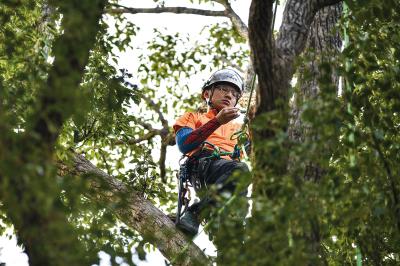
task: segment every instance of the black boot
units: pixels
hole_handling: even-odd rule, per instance
[[[191,237],[193,237],[198,233],[199,225],[200,225],[199,218],[197,214],[189,210],[187,210],[182,217],[177,225],[177,226],[182,232]]]

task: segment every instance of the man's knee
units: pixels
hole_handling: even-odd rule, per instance
[[[235,171],[246,172],[250,172],[250,171],[246,163],[242,162],[237,162],[237,163],[234,169]]]

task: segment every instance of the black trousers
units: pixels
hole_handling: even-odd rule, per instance
[[[215,198],[224,194],[228,197],[234,193],[241,174],[249,172],[249,168],[245,163],[233,160],[209,158],[210,153],[206,151],[196,156],[196,159],[189,163],[189,172],[192,184],[200,201],[193,204],[187,210],[197,214],[201,213],[210,207],[218,207],[218,200]],[[242,191],[240,195],[246,196],[247,191]]]
[[[203,154],[194,161],[190,170],[192,183],[200,200],[189,207],[188,210],[198,216],[200,220],[204,219],[209,222],[207,230],[209,238],[213,241],[218,253],[217,260],[217,265],[234,265],[238,256],[237,250],[242,250],[245,240],[245,229],[244,224],[248,208],[248,204],[246,196],[247,192],[247,183],[246,181],[242,189],[238,189],[237,185],[245,175],[248,175],[249,169],[245,163],[231,160],[221,159],[204,159],[210,154]],[[234,203],[226,208],[225,203],[232,197],[234,193],[238,193],[240,197],[236,197]]]

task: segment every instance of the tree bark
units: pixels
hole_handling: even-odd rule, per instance
[[[302,119],[302,108],[298,104],[306,103],[317,98],[320,92],[319,81],[322,75],[319,66],[321,63],[331,61],[340,51],[342,43],[339,34],[334,32],[336,26],[342,12],[342,5],[340,3],[335,5],[326,7],[318,11],[314,19],[310,29],[305,50],[305,56],[307,59],[304,64],[300,68],[299,86],[300,90],[294,93],[294,99],[292,102],[289,127],[288,130],[288,136],[292,143],[311,143],[319,138],[317,129],[312,129],[310,125],[305,124]],[[309,249],[314,258],[321,258],[327,264],[325,259],[324,250],[321,246],[320,217],[314,216],[309,218],[310,229],[305,238],[309,243]],[[289,158],[289,169],[294,168],[298,165],[305,164],[304,175],[301,179],[305,180],[317,182],[323,177],[325,170],[317,163],[302,156],[303,163],[293,158]],[[331,78],[331,83],[337,90],[339,83],[339,76],[333,71]],[[313,78],[308,79],[302,75],[305,72]],[[329,150],[326,150],[326,155],[330,154]]]
[[[252,52],[252,59],[259,83],[260,99],[252,132],[254,146],[253,195],[253,215],[249,222],[250,243],[259,243],[264,246],[255,252],[268,251],[269,255],[277,260],[284,259],[279,253],[290,252],[290,243],[296,235],[291,234],[291,218],[290,214],[285,215],[285,206],[292,203],[277,200],[286,196],[290,202],[290,196],[281,194],[286,193],[291,189],[284,189],[279,181],[275,181],[286,177],[288,168],[289,156],[289,149],[287,136],[289,124],[289,95],[290,83],[295,71],[295,61],[302,52],[306,46],[310,30],[317,12],[323,8],[342,1],[294,0],[288,0],[284,11],[282,24],[276,42],[271,34],[272,6],[273,1],[259,0],[253,0],[250,10],[249,29],[250,44]],[[314,239],[307,243],[313,245],[317,243],[319,249],[319,224],[311,220],[310,225]],[[267,219],[265,213],[269,213],[270,221],[259,227],[257,220]],[[268,234],[275,242],[266,243],[265,238]],[[263,237],[258,233],[252,235],[252,229],[257,232],[264,231]]]
[[[341,39],[338,33],[334,33],[334,31],[342,12],[342,4],[329,6],[318,11],[311,26],[305,50],[306,62],[300,68],[299,86],[300,90],[294,93],[294,98],[291,104],[290,124],[288,130],[289,139],[294,142],[304,142],[307,140],[317,139],[317,135],[310,132],[311,128],[302,121],[302,111],[300,104],[314,99],[318,97],[320,91],[318,81],[321,75],[319,64],[325,61],[329,61],[334,58],[339,54],[342,44]],[[306,168],[304,179],[318,181],[322,176],[323,171],[320,167],[309,162]],[[334,71],[331,76],[332,83],[337,90],[339,86],[339,77]],[[304,72],[311,76],[311,80],[303,76]]]
[[[72,154],[72,159],[73,163],[72,168],[60,163],[59,169],[63,172],[68,172],[73,175],[85,175],[85,178],[90,178],[90,186],[91,192],[86,195],[94,201],[99,202],[107,206],[124,202],[124,208],[116,208],[114,211],[117,217],[128,226],[138,231],[141,236],[147,241],[159,249],[160,252],[174,265],[211,265],[210,261],[200,248],[194,244],[191,240],[187,239],[183,233],[178,230],[168,216],[167,216],[146,199],[137,192],[129,188],[119,180],[109,175],[97,168],[89,161],[81,155]]]
[[[252,51],[252,59],[256,73],[258,77],[258,81],[260,96],[260,103],[258,107],[256,115],[259,119],[256,123],[264,124],[264,127],[257,126],[257,130],[253,129],[253,134],[255,147],[260,146],[262,142],[275,136],[276,132],[286,132],[289,124],[288,94],[291,79],[294,73],[294,62],[297,56],[305,49],[308,33],[315,15],[323,7],[337,3],[342,1],[322,1],[310,0],[306,1],[292,0],[287,1],[283,16],[283,20],[276,43],[271,34],[272,12],[272,7],[273,1],[253,0],[250,8],[249,31],[250,44]],[[287,159],[283,153],[281,157],[276,159],[279,163],[272,165],[267,165],[264,159],[266,155],[261,149],[255,148],[255,167],[259,169],[270,168],[277,174],[283,174],[287,169]],[[255,177],[255,185],[259,181]],[[267,115],[270,121],[265,121]]]

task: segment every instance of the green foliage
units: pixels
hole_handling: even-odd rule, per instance
[[[8,1],[0,6],[0,22],[2,26],[0,30],[0,39],[2,40],[0,46],[0,71],[1,75],[0,82],[0,97],[1,119],[11,126],[17,128],[21,128],[24,121],[29,113],[32,109],[33,98],[39,88],[42,84],[46,75],[47,67],[46,61],[48,56],[45,52],[48,50],[50,39],[49,35],[44,32],[54,33],[53,26],[55,25],[42,16],[41,1],[21,1],[24,3],[19,3],[12,1]]]
[[[193,43],[189,36],[166,33],[155,28],[153,38],[142,51],[137,69],[118,69],[118,55],[132,48],[139,28],[124,16],[104,16],[100,22],[97,38],[83,73],[76,73],[82,62],[77,60],[77,69],[70,69],[73,74],[69,79],[61,75],[70,63],[69,59],[81,58],[88,50],[79,49],[81,44],[69,43],[70,47],[78,48],[67,56],[59,37],[72,37],[64,31],[65,13],[69,13],[67,22],[72,25],[82,20],[81,13],[73,13],[73,8],[87,8],[86,4],[78,5],[74,2],[50,1],[62,5],[59,9],[50,8],[45,1],[5,1],[0,7],[0,37],[2,41],[0,45],[0,129],[6,128],[0,142],[0,150],[7,150],[7,157],[0,152],[1,168],[0,174],[2,201],[7,198],[23,204],[19,206],[8,204],[1,205],[1,231],[16,221],[30,233],[32,220],[37,226],[42,224],[40,220],[28,219],[23,215],[13,217],[12,213],[31,213],[32,199],[38,199],[40,203],[34,210],[41,214],[53,209],[61,216],[65,214],[71,228],[62,228],[61,223],[55,225],[60,235],[64,232],[71,240],[77,233],[83,249],[73,253],[78,257],[83,253],[91,263],[97,260],[95,254],[102,250],[110,255],[113,261],[120,257],[130,265],[132,255],[137,253],[142,260],[148,248],[144,238],[117,218],[116,211],[125,208],[130,194],[117,195],[113,202],[93,202],[90,187],[91,176],[77,176],[72,172],[62,173],[62,177],[55,177],[56,170],[52,160],[69,164],[70,149],[82,153],[100,169],[121,181],[130,189],[140,193],[168,214],[176,211],[176,172],[166,167],[167,183],[161,182],[158,158],[154,151],[159,149],[165,134],[171,134],[171,124],[176,116],[186,110],[194,110],[199,104],[199,93],[191,93],[199,90],[202,84],[191,84],[183,79],[189,78],[205,70],[210,71],[228,64],[220,57],[214,57],[210,54],[222,54],[235,65],[244,66],[248,61],[248,51],[235,31],[227,24],[206,28]],[[31,143],[21,142],[21,137],[30,136],[37,118],[35,114],[48,118],[39,101],[40,97],[61,100],[48,110],[61,116],[62,127],[49,123],[49,132],[59,134],[56,145],[44,153],[39,141]],[[22,177],[26,182],[15,181],[13,174],[20,171],[24,173]],[[83,25],[78,39],[87,35],[87,25]],[[25,196],[23,201],[18,201],[21,190],[26,196],[29,189],[33,197]],[[73,90],[73,81],[80,81],[79,90]],[[21,162],[20,157],[32,159],[28,165]],[[53,242],[56,246],[65,239],[61,237]],[[68,256],[71,251],[65,247],[63,255]],[[53,91],[49,84],[55,84],[59,90]],[[154,131],[156,136],[144,138]],[[16,233],[19,237],[22,230],[16,229]],[[163,6],[165,1],[154,1]],[[54,70],[55,63],[62,68]],[[74,25],[74,29],[80,29],[80,25]],[[60,84],[57,80],[63,80],[66,84]],[[19,169],[10,165],[22,165]],[[103,191],[108,189],[104,184]],[[21,244],[25,244],[21,237]]]
[[[255,131],[275,132],[267,141],[258,140],[254,155],[264,158],[256,160],[261,164],[254,165],[254,173],[258,178],[254,184],[252,216],[247,223],[250,242],[246,243],[244,257],[256,265],[356,265],[356,256],[360,256],[364,265],[398,265],[400,236],[399,189],[399,94],[399,30],[397,21],[400,15],[395,3],[389,4],[372,1],[349,1],[350,10],[348,16],[343,17],[341,26],[345,27],[350,40],[339,58],[333,58],[331,54],[318,55],[316,62],[320,73],[318,78],[319,90],[318,97],[304,96],[298,103],[302,113],[302,125],[306,130],[301,141],[290,141],[286,132],[282,130],[282,117],[276,112],[258,118],[252,126]],[[298,94],[305,94],[301,87],[315,77],[311,72],[301,75],[294,90]],[[339,94],[331,80],[332,73],[338,73],[344,77],[343,89]],[[315,180],[303,180],[319,174],[322,178]],[[299,63],[309,63],[309,57]],[[236,265],[234,259],[227,264]]]
[[[347,182],[346,190],[352,193],[344,194],[340,204],[347,205],[352,204],[357,211],[347,214],[347,219],[343,221],[343,228],[338,232],[352,238],[361,249],[365,261],[370,261],[374,263],[397,264],[399,260],[400,222],[398,192],[400,188],[398,163],[399,155],[399,104],[400,82],[398,73],[399,65],[398,59],[400,34],[397,21],[400,17],[400,11],[375,1],[369,1],[368,11],[364,5],[356,3],[349,3],[351,10],[347,18],[349,22],[348,31],[350,41],[343,53],[344,60],[349,63],[342,70],[346,81],[343,96],[346,107],[343,114],[345,118],[341,142],[342,147],[334,157],[335,164],[338,168]]]
[[[1,94],[0,126],[4,132],[0,140],[2,150],[0,171],[2,212],[7,214],[7,225],[11,221],[18,235],[19,244],[23,244],[27,250],[32,265],[38,265],[53,260],[55,265],[61,264],[57,260],[67,263],[87,263],[93,260],[92,253],[84,251],[76,240],[76,230],[66,220],[64,207],[60,200],[60,187],[55,177],[55,171],[52,152],[55,138],[51,136],[57,133],[64,118],[73,113],[75,103],[73,100],[76,95],[74,85],[78,86],[80,68],[84,66],[91,43],[91,39],[96,31],[97,19],[96,14],[100,13],[101,2],[97,2],[98,6],[87,19],[87,24],[83,31],[83,35],[77,36],[71,26],[74,22],[79,24],[79,15],[86,6],[82,5],[81,10],[70,10],[68,4],[59,8],[65,12],[61,26],[67,33],[59,37],[60,25],[56,26],[60,21],[60,14],[52,10],[53,6],[48,6],[41,1],[11,1],[1,6],[1,18],[5,26],[1,32],[2,38],[7,40],[1,44]],[[53,236],[42,240],[40,247],[36,242],[41,234]],[[62,41],[67,40],[81,40],[81,51],[75,51],[78,42]],[[73,63],[61,57],[65,51],[72,51],[68,57]],[[61,115],[59,110],[70,104],[72,108],[66,109]],[[59,248],[66,245],[71,245],[69,250]],[[66,90],[59,90],[61,83]],[[53,97],[57,90],[57,100]],[[53,64],[52,54],[56,56]],[[53,47],[53,40],[57,43]],[[52,45],[53,51],[49,52]],[[71,11],[77,12],[71,15]]]
[[[262,156],[262,164],[254,165],[254,174],[261,177],[254,185],[253,209],[252,218],[246,220],[247,235],[253,242],[245,242],[245,251],[237,240],[242,228],[231,222],[229,211],[243,209],[242,201],[233,201],[219,214],[220,240],[232,244],[225,249],[226,254],[237,254],[237,256],[225,256],[221,264],[238,265],[251,261],[254,265],[298,265],[327,263],[331,265],[355,264],[356,246],[360,249],[364,264],[398,264],[400,235],[399,170],[400,138],[399,134],[400,86],[399,80],[400,36],[398,3],[393,0],[382,3],[376,0],[348,1],[350,13],[341,21],[351,40],[339,58],[331,58],[330,54],[318,56],[320,92],[317,98],[298,100],[308,138],[301,142],[289,141],[287,132],[281,130],[286,118],[277,112],[260,117],[251,125],[254,131],[267,129],[275,138],[257,140],[256,156]],[[199,94],[202,84],[192,84],[187,78],[228,65],[246,66],[249,61],[249,52],[243,40],[228,23],[206,26],[195,41],[179,33],[168,33],[162,29],[154,29],[152,40],[142,47],[137,69],[128,70],[117,67],[119,53],[133,48],[139,28],[124,16],[103,17],[98,36],[79,88],[75,105],[66,108],[65,112],[73,114],[63,125],[55,151],[58,160],[67,161],[69,148],[83,154],[106,173],[113,176],[148,199],[167,213],[175,212],[176,202],[175,172],[167,167],[167,183],[161,182],[157,152],[165,136],[159,133],[145,140],[136,142],[152,132],[171,131],[172,118],[199,105]],[[15,140],[28,129],[25,123],[36,107],[36,100],[53,64],[53,40],[62,33],[59,27],[60,13],[53,11],[46,13],[42,1],[5,1],[0,8],[0,129],[6,128],[1,139],[14,140],[6,145],[0,141],[1,197],[19,197],[10,193],[10,188],[28,189],[10,178],[16,169],[7,169],[8,163],[20,160],[16,155],[28,150],[30,156],[40,158],[45,155],[38,149],[29,149]],[[116,195],[117,200],[110,203],[92,201],[89,180],[94,177],[69,175],[53,179],[54,168],[50,164],[44,167],[35,161],[22,167],[26,171],[25,180],[44,175],[43,179],[30,190],[39,192],[44,204],[37,209],[46,209],[56,203],[47,200],[53,191],[46,191],[43,187],[62,191],[57,207],[63,212],[79,234],[79,238],[93,262],[93,255],[102,250],[108,253],[114,262],[118,257],[131,264],[131,255],[138,254],[140,259],[145,259],[148,243],[132,228],[128,228],[115,214],[116,210],[126,207],[130,194]],[[12,209],[21,209],[25,207],[1,204],[0,231],[13,222],[9,218]],[[345,83],[339,96],[329,77],[336,72],[344,77]],[[317,167],[323,170],[323,177],[317,182],[304,181],[303,176]],[[293,89],[295,93],[301,93],[301,85],[314,78],[311,72],[299,76],[298,86]],[[241,186],[245,187],[250,177],[246,177]],[[153,1],[161,7],[166,1]],[[8,150],[9,157],[3,157],[3,150]],[[212,1],[189,1],[195,3],[207,3]]]

